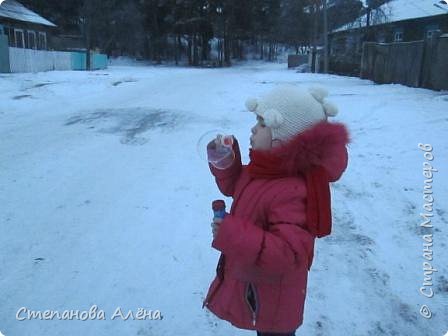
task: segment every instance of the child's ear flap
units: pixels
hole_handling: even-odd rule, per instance
[[[258,106],[258,102],[256,98],[250,98],[246,100],[245,105],[247,109],[251,112],[255,112]]]
[[[277,128],[284,122],[284,118],[283,117],[278,110],[274,109],[269,109],[263,114],[263,118],[266,125],[267,126],[271,128]]]

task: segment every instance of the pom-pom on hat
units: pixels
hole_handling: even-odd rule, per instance
[[[278,86],[260,98],[249,98],[246,102],[246,108],[264,119],[264,123],[271,128],[273,140],[277,139],[285,141],[291,138],[317,123],[330,117],[335,116],[338,112],[337,107],[333,104],[325,99],[328,95],[327,90],[321,87],[313,87],[305,89],[289,84]]]

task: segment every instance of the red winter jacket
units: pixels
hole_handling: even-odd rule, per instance
[[[230,212],[221,223],[217,236],[211,245],[222,253],[217,269],[217,275],[210,286],[204,305],[219,318],[229,321],[236,327],[267,332],[290,332],[295,330],[302,324],[308,272],[312,264],[315,238],[307,229],[306,216],[307,189],[304,177],[300,173],[296,176],[274,179],[253,179],[249,176],[247,166],[241,164],[241,159],[238,144],[235,140],[236,159],[232,166],[225,170],[220,170],[210,167],[220,190],[224,195],[233,197],[233,202]],[[348,132],[343,124],[322,122],[308,131],[305,137],[300,134],[284,148],[292,154],[288,157],[295,157],[288,164],[299,170],[308,163],[319,164],[326,169],[331,182],[338,180],[347,165],[347,154]]]

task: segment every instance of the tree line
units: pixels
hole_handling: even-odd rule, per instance
[[[250,56],[260,59],[275,60],[280,46],[292,47],[299,53],[316,44],[322,35],[322,0],[83,0],[21,0],[21,3],[58,25],[58,34],[81,35],[88,50],[97,48],[111,56],[123,55],[152,60],[159,63],[165,61],[186,62],[194,66],[207,64],[230,65],[233,59],[243,60]],[[333,0],[327,4],[328,29],[331,30],[358,17],[364,9],[360,0]]]

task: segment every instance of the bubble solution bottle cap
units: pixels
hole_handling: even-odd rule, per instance
[[[224,218],[225,214],[225,204],[224,200],[216,200],[212,202],[212,208],[214,215],[214,217],[219,218]]]

